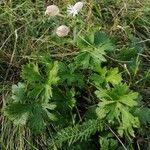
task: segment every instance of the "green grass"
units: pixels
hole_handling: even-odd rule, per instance
[[[49,149],[80,150],[89,149],[93,150],[100,149],[115,149],[115,145],[120,149],[131,149],[146,150],[150,149],[150,121],[148,117],[150,104],[150,4],[149,0],[141,0],[137,1],[131,0],[127,1],[115,0],[87,0],[82,10],[76,18],[67,17],[66,8],[70,3],[74,4],[74,0],[57,0],[53,2],[61,9],[61,15],[52,18],[44,15],[47,4],[53,4],[49,1],[39,0],[7,0],[9,1],[2,0],[0,4],[0,82],[0,149],[9,150]],[[12,93],[11,89],[14,84],[21,82],[28,86],[35,88],[37,84],[29,82],[26,78],[21,75],[23,65],[30,63],[38,64],[39,68],[39,72],[44,79],[39,81],[39,84],[43,84],[49,71],[44,70],[48,61],[51,71],[54,61],[58,61],[60,65],[58,75],[59,79],[58,84],[54,83],[52,92],[53,97],[49,98],[58,105],[55,111],[58,121],[54,122],[46,120],[46,128],[38,134],[34,133],[28,126],[28,124],[22,125],[16,125],[5,116],[5,107],[12,101],[11,97]],[[86,133],[82,132],[86,126],[86,121],[90,119],[97,119],[94,110],[97,105],[102,100],[96,97],[95,90],[100,90],[99,85],[107,91],[116,86],[112,80],[119,81],[116,83],[126,83],[131,90],[139,93],[138,99],[139,107],[128,108],[128,111],[132,114],[139,117],[140,123],[140,129],[134,129],[135,133],[135,137],[128,138],[126,134],[122,136],[117,133],[119,122],[110,121],[105,118],[102,125],[105,131],[98,130],[96,124],[94,132],[86,130]],[[93,33],[99,31],[105,32],[107,36],[103,34],[100,40],[107,43],[102,52],[98,53],[97,44],[91,42]],[[72,29],[66,38],[58,38],[55,33],[57,27],[62,24],[66,24]],[[68,133],[69,141],[65,140],[64,134],[71,131],[78,135],[78,131],[82,131],[76,139],[71,139]],[[97,66],[101,64],[101,68],[107,67],[108,73],[103,70],[99,71]],[[93,65],[97,55],[101,57],[97,65]],[[118,68],[119,72],[113,74],[111,68]],[[81,139],[83,134],[88,134],[85,141]],[[94,74],[95,83],[90,79]],[[118,77],[118,73],[122,74],[122,80]],[[65,142],[59,143],[56,142],[60,140]],[[26,72],[29,77],[31,72]],[[103,62],[103,56],[107,61]],[[88,62],[88,57],[91,60]],[[85,49],[87,53],[84,53]]]

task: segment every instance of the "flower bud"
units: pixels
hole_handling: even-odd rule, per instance
[[[73,8],[79,12],[81,10],[83,6],[83,2],[78,2],[72,7],[75,7]]]
[[[58,6],[54,5],[49,5],[51,6],[47,6],[45,13],[45,15],[51,16],[55,16],[59,14],[59,10]]]
[[[67,11],[69,15],[76,16],[81,10],[84,4],[83,2],[78,2],[74,5],[72,5],[68,6]]]
[[[58,27],[56,31],[56,33],[59,37],[63,37],[67,36],[70,30],[69,27],[65,26],[66,25],[62,25]]]

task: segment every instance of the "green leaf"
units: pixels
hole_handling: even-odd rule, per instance
[[[118,146],[118,144],[117,140],[112,139],[114,138],[106,137],[100,137],[100,140],[101,150],[108,150],[113,149],[111,150],[116,150]]]
[[[51,114],[48,110],[45,110],[47,115],[49,119],[49,120],[53,121],[57,121],[59,119],[55,116],[57,115],[54,115],[52,112]]]
[[[45,84],[44,88],[43,93],[44,100],[42,100],[46,103],[48,103],[49,100],[52,96],[52,87],[50,85],[46,84]]]
[[[42,81],[42,78],[39,72],[39,70],[38,65],[33,63],[29,63],[29,64],[24,65],[22,69],[21,77],[25,80],[29,82],[34,82],[39,81],[37,82]]]
[[[98,118],[101,119],[105,118],[108,112],[107,110],[100,107],[97,107],[95,111],[97,115]]]
[[[76,125],[75,127],[68,127],[59,131],[55,137],[55,142],[60,148],[62,144],[63,143],[67,142],[69,146],[74,143],[78,141],[83,141],[87,140],[90,136],[96,133],[96,131],[98,131],[102,129],[102,123],[101,121],[97,119],[98,120],[91,120],[84,122],[80,125]]]
[[[77,46],[82,49],[87,47],[93,44],[94,44],[94,33],[89,33],[86,35],[83,36],[85,37],[79,36],[78,35],[77,42]]]
[[[144,107],[142,108],[136,109],[136,111],[134,113],[138,116],[140,120],[143,125],[147,125],[150,124],[150,108],[146,107]]]
[[[118,73],[118,68],[110,68],[112,69],[108,70],[106,77],[106,81],[112,83],[113,85],[121,83],[122,79],[121,75]]]
[[[33,133],[38,133],[42,131],[45,127],[45,122],[47,117],[48,118],[52,120],[50,121],[56,120],[55,116],[51,111],[55,109],[56,105],[52,103],[49,103],[49,101],[52,96],[52,85],[57,83],[59,79],[57,75],[58,71],[58,62],[53,62],[55,63],[49,62],[40,63],[40,66],[39,64],[31,63],[27,63],[29,64],[23,66],[22,71],[22,78],[25,80],[24,83],[18,83],[18,85],[13,85],[12,88],[12,102],[7,105],[4,111],[6,115],[14,124],[21,125],[26,125],[31,129]],[[40,76],[42,75],[43,77]]]
[[[43,93],[44,85],[42,84],[37,83],[32,85],[31,84],[28,88],[27,98],[28,97],[30,99],[34,99],[34,101],[36,101],[40,98]]]
[[[134,132],[133,128],[138,128],[139,126],[139,122],[138,118],[133,116],[130,112],[130,110],[136,106],[137,106],[138,102],[137,104],[136,99],[138,98],[138,94],[135,92],[130,91],[127,85],[125,84],[118,84],[120,85],[115,85],[114,88],[107,90],[105,88],[105,90],[101,88],[95,92],[96,96],[101,100],[99,103],[97,108],[96,111],[98,118],[103,119],[105,118],[107,121],[112,123],[113,124],[117,122],[120,126],[118,128],[118,132],[122,137],[124,133],[130,140],[130,136],[134,136]]]
[[[129,135],[133,136],[134,138],[134,132],[133,128],[139,128],[140,124],[139,125],[139,121],[137,117],[134,117],[131,113],[130,114],[128,110],[122,108],[122,122],[120,128],[119,126],[119,131],[121,129],[126,131],[126,134],[129,138],[130,140],[130,136]],[[120,136],[122,136],[121,134]]]
[[[106,50],[107,49],[107,45],[101,45],[103,46],[98,46],[100,47],[91,49],[88,51],[93,59],[93,60],[95,63],[96,64],[101,64],[101,62],[105,62],[106,60],[104,56],[105,55],[106,55],[105,49]]]
[[[88,68],[89,64],[90,66],[91,57],[89,53],[85,51],[86,52],[80,52],[75,59],[77,66],[83,66],[83,68]]]
[[[68,106],[72,109],[74,107],[75,107],[76,100],[75,99],[75,93],[74,89],[69,90],[71,91],[68,90],[66,94],[66,102]]]
[[[108,83],[112,83],[110,84],[115,85],[121,83],[122,79],[121,75],[118,71],[118,68],[110,68],[109,71],[106,67],[102,68],[100,66],[96,66],[95,69],[96,72],[98,72],[91,75],[91,79],[94,83],[96,86],[100,87],[104,85],[107,86]]]
[[[4,112],[7,117],[16,125],[25,125],[29,116],[29,115],[31,108],[30,104],[22,104],[18,102],[13,102],[15,103],[10,103],[9,105],[5,107]]]
[[[104,34],[106,33],[101,32],[97,31],[99,32],[92,32],[87,35],[81,36],[80,35],[77,42],[77,46],[81,49],[79,53],[76,58],[77,64],[81,65],[79,66],[83,65],[84,68],[90,66],[88,65],[98,64],[102,63],[102,62],[106,61],[105,57],[104,57],[106,54],[106,50],[112,49],[112,45],[110,41],[106,35]],[[91,64],[90,61],[94,63]]]
[[[52,68],[51,69],[51,64],[50,67],[48,65],[47,70],[47,84],[50,85],[56,84],[58,82],[59,78],[57,75],[58,73],[59,66],[57,61],[55,61]]]
[[[26,95],[25,91],[26,93],[26,88],[25,84],[19,82],[18,85],[12,85],[12,99],[17,102],[25,101],[26,99]]]
[[[40,133],[45,127],[45,123],[43,117],[44,111],[41,106],[37,105],[35,105],[32,109],[32,114],[31,112],[30,117],[28,121],[28,125],[27,123],[28,127],[32,130],[32,132],[36,133]]]
[[[137,50],[134,48],[123,47],[118,54],[118,59],[122,60],[123,61],[132,61],[132,60],[137,58],[138,50]]]
[[[101,45],[99,44],[110,42],[108,36],[105,32],[101,31],[97,31],[96,33],[95,31],[94,42],[96,45]]]
[[[120,100],[119,100],[121,103],[131,107],[136,106],[137,106],[137,102],[133,100],[136,100],[138,97],[138,93],[134,92],[129,92],[128,94],[121,97],[120,96]]]
[[[54,103],[47,103],[49,104],[45,103],[41,105],[43,106],[42,107],[45,109],[53,110],[58,106]]]
[[[61,79],[60,83],[62,84],[66,81],[69,86],[74,85],[74,84],[80,87],[83,87],[84,83],[83,75],[77,70],[74,64],[71,64],[67,65],[63,63],[61,63],[60,66],[61,66],[60,68],[59,75]]]

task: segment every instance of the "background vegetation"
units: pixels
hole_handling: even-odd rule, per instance
[[[0,7],[0,90],[0,148],[10,150],[28,150],[32,149],[41,150],[51,149],[72,150],[98,150],[123,149],[130,150],[135,149],[142,150],[146,150],[150,149],[150,71],[150,0],[87,0],[81,12],[75,17],[67,17],[66,9],[68,5],[76,3],[72,0],[57,0],[53,1],[35,0],[0,0]],[[46,7],[51,4],[56,4],[61,10],[61,16],[49,17],[44,15]],[[68,36],[64,38],[60,38],[55,35],[55,31],[58,26],[64,24],[69,26],[71,30]]]

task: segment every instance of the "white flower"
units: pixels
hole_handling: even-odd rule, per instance
[[[54,5],[51,5],[47,7],[45,13],[45,15],[54,16],[58,15],[59,14],[59,10],[58,6]]]
[[[74,6],[72,5],[69,6],[67,10],[67,12],[70,13],[68,14],[73,16],[77,15],[82,8],[83,6],[83,2],[77,2]]]
[[[74,8],[78,11],[80,11],[81,10],[83,6],[83,2],[77,2],[74,6]]]
[[[56,33],[59,37],[63,37],[67,36],[70,30],[69,27],[66,26],[66,25],[62,25],[60,26],[56,29]]]

